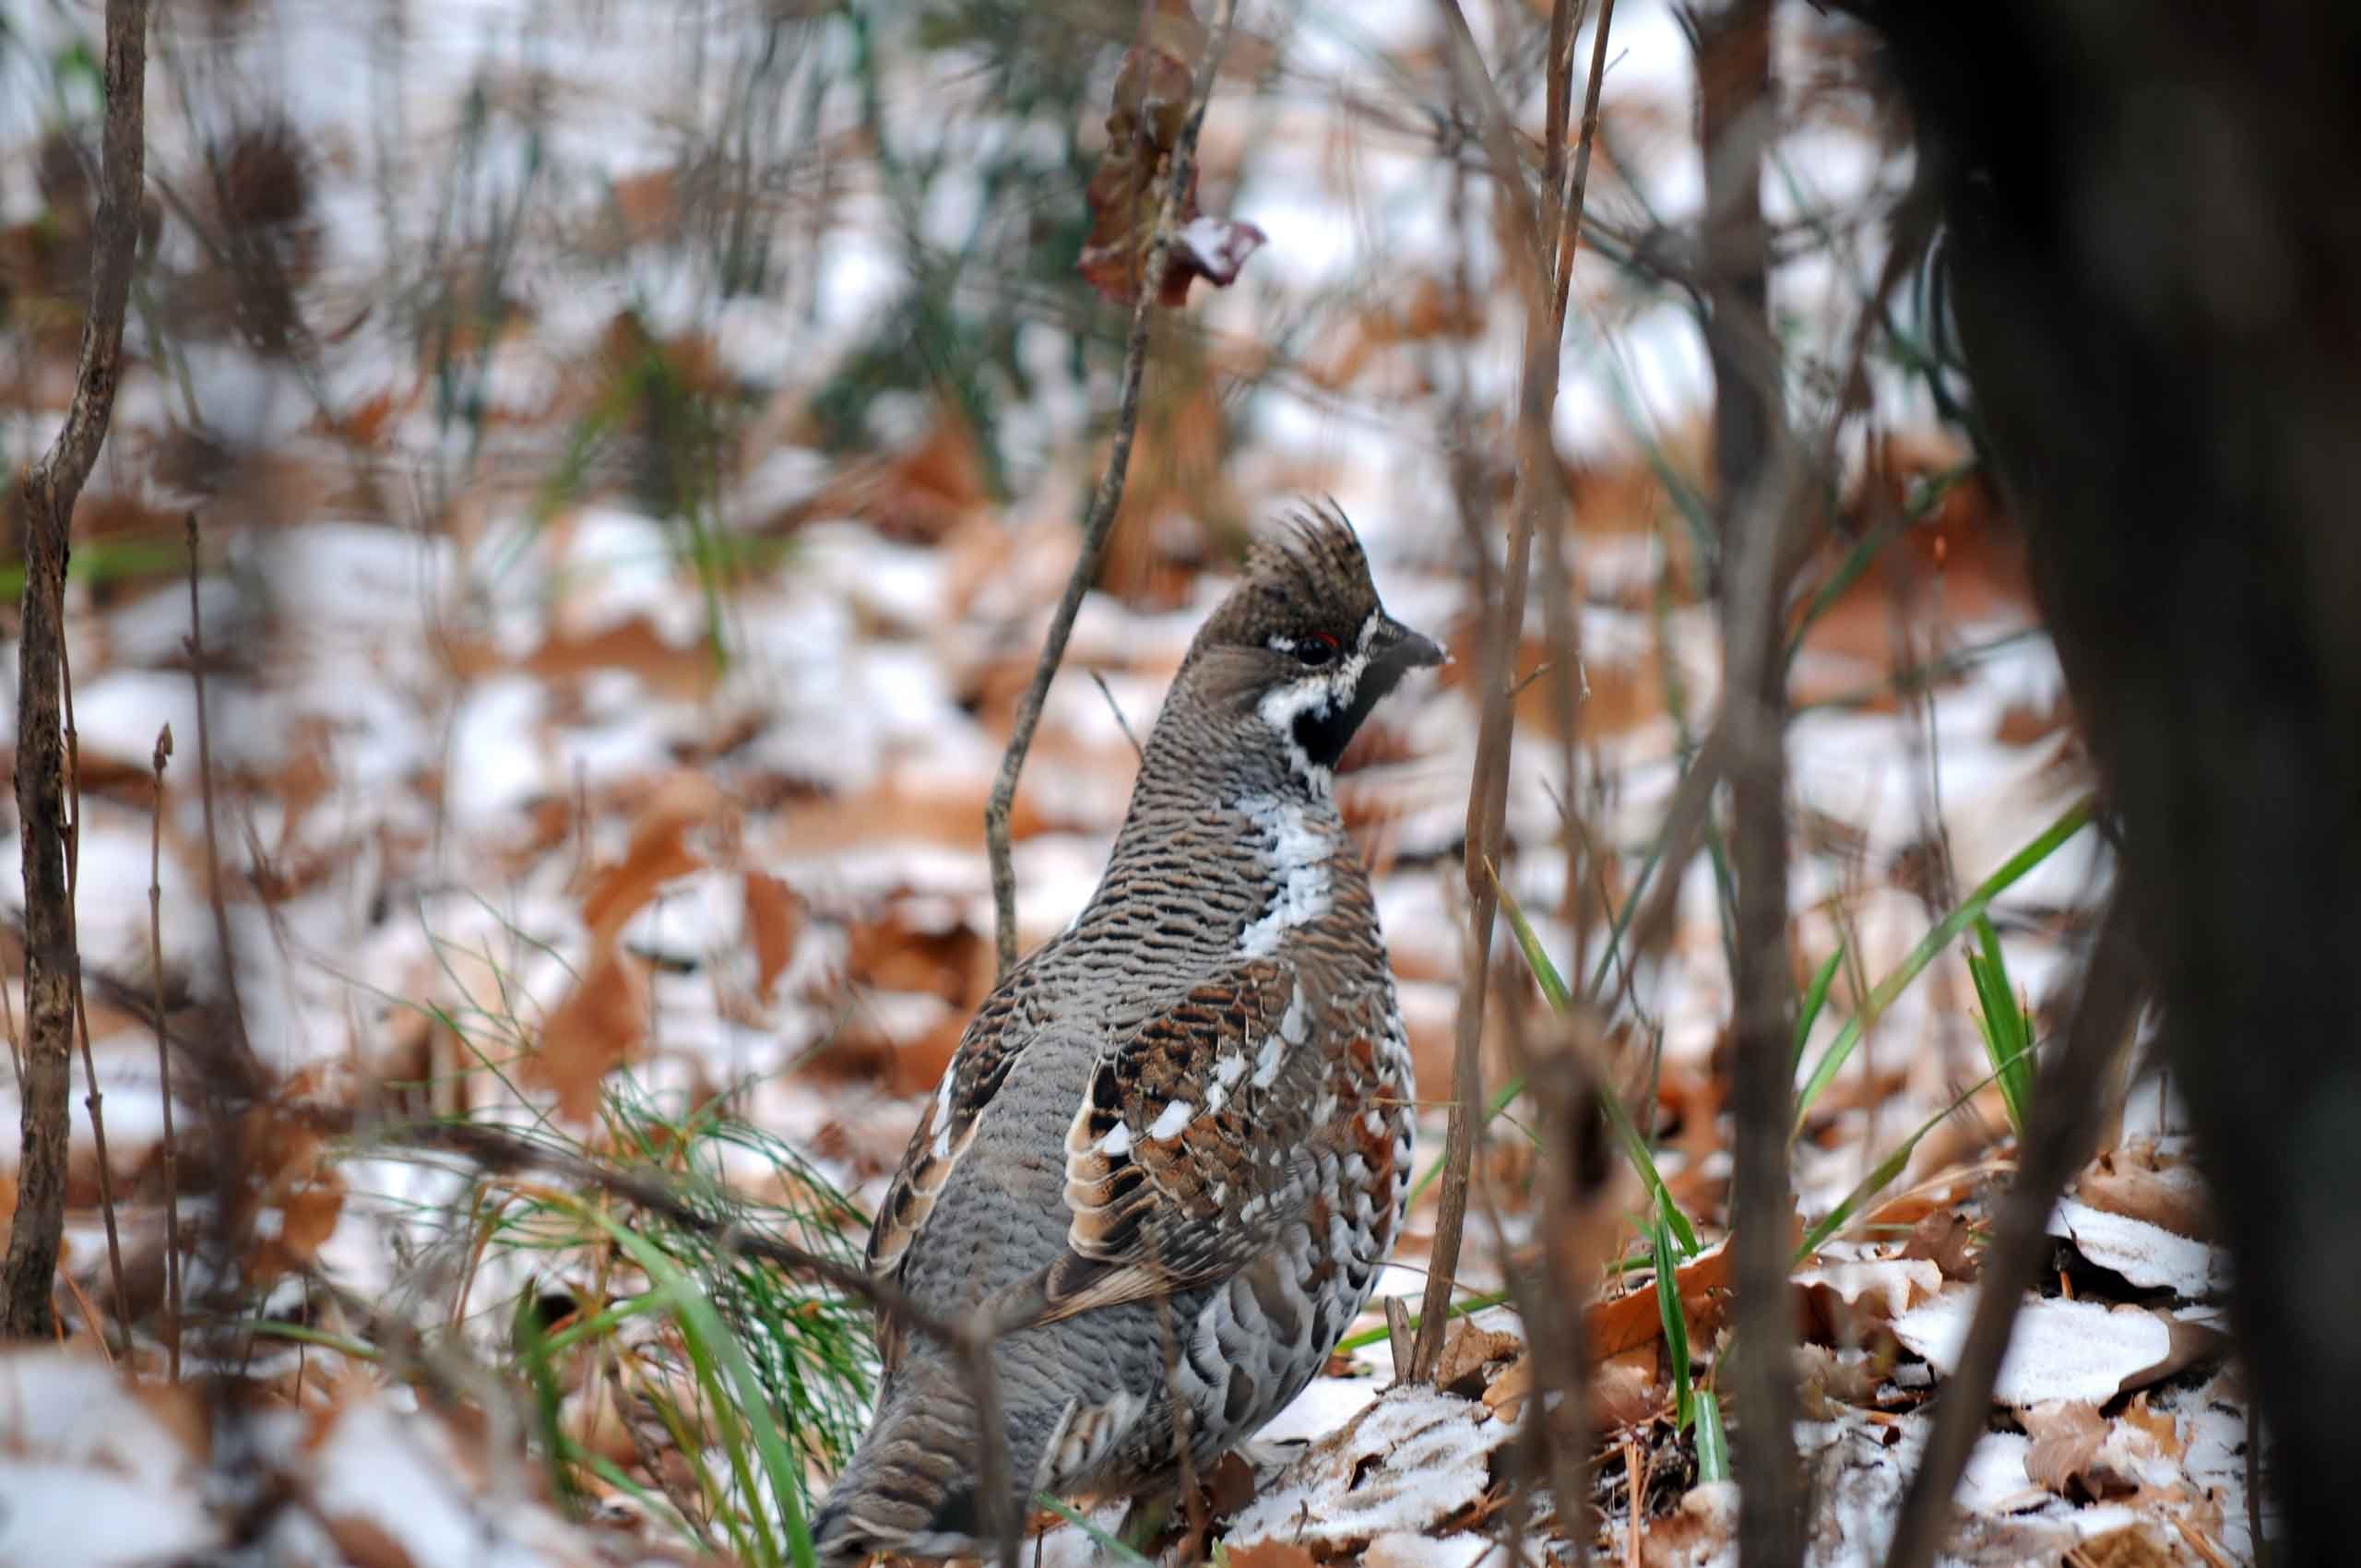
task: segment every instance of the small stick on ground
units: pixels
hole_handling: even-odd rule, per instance
[[[151,976],[154,992],[160,1094],[162,1114],[162,1163],[166,1212],[165,1251],[166,1284],[164,1335],[167,1347],[169,1381],[176,1385],[181,1379],[182,1313],[179,1213],[177,1200],[177,1164],[170,1048],[165,1027],[165,987],[160,934],[160,826],[165,808],[164,773],[173,748],[170,726],[160,729],[152,755],[155,797],[151,830],[151,877],[148,890]]]
[[[1009,742],[986,808],[985,825],[995,910],[997,979],[1005,979],[1017,960],[1014,876],[1008,823],[1015,791],[1050,683],[1056,674],[1083,598],[1097,578],[1122,494],[1138,421],[1150,323],[1173,243],[1173,218],[1181,193],[1187,190],[1216,70],[1228,44],[1236,0],[1223,0],[1192,77],[1190,112],[1175,145],[1143,275],[1138,281],[1126,348],[1111,449],[1085,518],[1081,551],[1061,599],[1032,678],[1018,705]]]

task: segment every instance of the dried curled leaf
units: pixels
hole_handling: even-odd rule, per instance
[[[1191,71],[1181,56],[1154,42],[1128,50],[1118,76],[1107,125],[1109,145],[1086,193],[1094,222],[1076,264],[1084,278],[1105,297],[1122,304],[1135,301],[1153,245],[1170,159],[1178,148],[1190,106]],[[1202,276],[1219,287],[1228,285],[1265,236],[1253,224],[1202,214],[1197,206],[1193,166],[1176,200],[1169,250],[1157,289],[1157,303],[1170,308],[1184,303],[1192,279]]]

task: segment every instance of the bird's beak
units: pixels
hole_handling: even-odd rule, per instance
[[[1446,651],[1430,638],[1385,615],[1373,640],[1375,659],[1401,671],[1416,668],[1434,668],[1449,662]]]

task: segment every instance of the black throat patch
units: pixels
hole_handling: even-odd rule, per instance
[[[1348,696],[1340,695],[1324,705],[1299,712],[1293,719],[1293,738],[1309,761],[1316,766],[1333,769],[1374,707],[1398,684],[1406,671],[1401,667],[1382,659],[1370,662],[1363,670]]]

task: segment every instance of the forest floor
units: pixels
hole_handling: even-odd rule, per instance
[[[64,1300],[66,1348],[0,1357],[0,1561],[137,1564],[259,1551],[277,1562],[409,1564],[792,1560],[789,1520],[858,1431],[871,1356],[860,1313],[666,1222],[566,1162],[657,1167],[685,1182],[703,1214],[746,1219],[846,1258],[995,964],[983,806],[1104,458],[1122,315],[1066,271],[1121,35],[1070,79],[1023,53],[1040,24],[751,6],[273,4],[161,19],[149,95],[160,234],[144,267],[113,438],[77,519],[69,647],[77,744],[79,934],[104,1170],[78,1096]],[[1596,1294],[1590,1496],[1522,1484],[1515,1436],[1540,1396],[1525,1328],[1504,1302],[1538,1268],[1536,1157],[1527,1099],[1488,1124],[1457,1289],[1465,1305],[1435,1387],[1396,1380],[1376,1305],[1270,1436],[1305,1444],[1276,1470],[1216,1478],[1211,1523],[1231,1562],[1730,1561],[1715,1372],[1728,1301],[1730,924],[1716,849],[1681,872],[1671,921],[1627,951],[1667,804],[1713,713],[1722,671],[1694,524],[1713,396],[1692,311],[1640,262],[1700,202],[1687,46],[1669,12],[1619,7],[1596,218],[1577,277],[1556,432],[1572,498],[1582,700],[1561,734],[1537,630],[1515,654],[1522,681],[1501,881],[1531,932],[1530,956],[1504,933],[1485,1036],[1488,1090],[1533,1036],[1561,970],[1592,1066],[1631,1110],[1694,1250],[1668,1234],[1638,1174],[1619,1166]],[[1813,1562],[1877,1562],[1976,1291],[1990,1206],[2014,1169],[2011,1090],[1990,1043],[2047,1039],[2110,861],[2086,825],[2090,782],[2011,524],[1907,336],[1874,366],[1871,412],[1792,625],[1792,936],[1807,1088],[1792,1158]],[[1373,875],[1421,1087],[1419,1167],[1441,1146],[1465,937],[1464,863],[1483,600],[1462,500],[1498,549],[1521,330],[1477,178],[1465,180],[1409,107],[1438,80],[1429,9],[1358,6],[1352,23],[1250,13],[1205,130],[1206,193],[1268,243],[1229,287],[1158,329],[1133,478],[1101,584],[1051,688],[1013,822],[1023,945],[1055,933],[1095,885],[1144,735],[1240,542],[1287,502],[1333,496],[1367,540],[1382,593],[1400,619],[1435,635],[1456,659],[1379,711],[1336,787]],[[2042,1281],[1960,1492],[1949,1561],[2217,1564],[2250,1559],[2255,1438],[2222,1324],[2225,1255],[2213,1239],[2168,1083],[2118,1073],[2104,1149],[2058,1206]],[[1822,397],[1907,177],[1861,84],[1857,39],[1812,12],[1780,13],[1787,83],[1775,292],[1799,409]],[[0,450],[13,469],[47,440],[71,382],[72,159],[94,18],[46,11],[0,33]],[[547,1157],[497,1170],[397,1134],[432,1120],[509,1128]],[[1424,1185],[1380,1293],[1417,1311],[1437,1189]],[[1078,1563],[1107,1549],[1089,1526],[1046,1516],[1034,1561]],[[157,1009],[178,1043],[178,1171],[166,1158]],[[1504,62],[1522,12],[1477,18]],[[168,1304],[166,1196],[185,1253]]]

